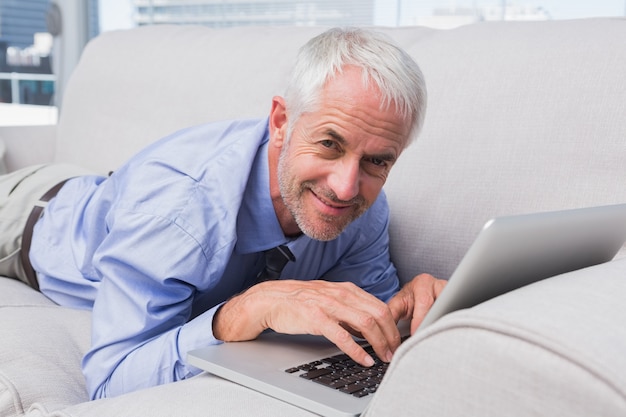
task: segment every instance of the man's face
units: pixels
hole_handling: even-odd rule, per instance
[[[324,241],[334,239],[354,220],[366,211],[376,199],[385,182],[389,172],[408,140],[409,124],[397,114],[393,105],[387,110],[380,110],[380,96],[376,87],[370,85],[367,89],[363,87],[360,68],[348,67],[344,72],[326,85],[321,94],[319,108],[312,112],[305,113],[294,123],[292,137],[286,138],[286,125],[279,138],[280,153],[277,172],[278,185],[284,206],[287,210],[276,210],[281,226],[295,222],[299,230],[311,238]]]

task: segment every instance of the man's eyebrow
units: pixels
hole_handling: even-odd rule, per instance
[[[367,155],[368,158],[374,158],[382,160],[388,162],[394,162],[397,160],[397,156],[393,153],[383,153],[381,154],[377,154]],[[345,145],[347,142],[344,137],[333,129],[327,129],[326,134],[335,140],[342,145]]]
[[[373,158],[380,159],[387,162],[395,162],[397,158],[394,154],[390,153],[383,153],[385,154],[375,155],[371,155],[370,158]]]
[[[328,129],[326,132],[326,134],[334,139],[342,145],[347,143],[347,142],[344,137],[334,130],[332,129]]]

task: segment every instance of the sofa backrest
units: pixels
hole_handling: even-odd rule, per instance
[[[102,172],[113,169],[146,144],[182,128],[211,121],[265,116],[269,114],[272,96],[283,94],[290,71],[299,47],[325,29],[317,27],[273,27],[214,29],[198,26],[157,25],[122,31],[106,32],[92,41],[86,48],[65,92],[60,117],[56,154],[57,161],[83,164]],[[397,29],[382,29],[409,43],[432,31],[428,29],[401,28]]]
[[[264,116],[269,110],[272,96],[282,92],[284,78],[295,55],[298,45],[317,33],[318,29],[306,29],[290,32],[268,29],[229,29],[215,30],[201,27],[158,25],[123,31],[106,32],[88,44],[66,90],[61,110],[57,142],[56,160],[84,164],[103,172],[114,169],[136,151],[152,141],[182,128],[214,120]]]
[[[421,28],[383,28],[414,56],[424,72],[430,96],[425,127],[418,141],[404,152],[385,186],[391,206],[391,253],[403,280],[419,272],[428,272],[447,279],[486,220],[493,216],[621,202],[626,202],[626,21],[622,19],[591,19],[575,21],[483,23],[446,31]],[[103,34],[88,45],[64,95],[57,138],[56,161],[79,163],[102,172],[114,169],[139,148],[177,129],[213,120],[266,116],[272,96],[282,94],[297,49],[323,28],[294,27],[213,29],[185,26],[156,26]]]
[[[416,143],[406,150],[392,171],[386,186],[392,209],[392,253],[404,280],[417,272],[428,272],[444,278],[449,277],[486,221],[497,216],[626,202],[626,19],[586,19],[567,21],[484,23],[441,32],[410,47],[409,51],[422,66],[429,91],[429,106],[423,133]]]

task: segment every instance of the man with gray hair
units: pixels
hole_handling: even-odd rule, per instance
[[[312,39],[301,49],[285,97],[274,96],[268,119],[227,121],[184,129],[158,141],[139,152],[110,176],[91,175],[79,168],[55,165],[37,166],[12,173],[0,178],[0,231],[0,274],[19,278],[61,305],[92,310],[92,344],[82,363],[91,398],[109,397],[150,386],[188,378],[201,372],[185,362],[185,352],[211,344],[254,339],[267,328],[278,332],[323,335],[361,365],[372,366],[375,360],[351,338],[359,334],[371,343],[377,356],[388,362],[401,341],[396,322],[408,318],[414,331],[446,283],[426,274],[418,275],[401,289],[388,249],[389,210],[382,188],[394,163],[419,131],[425,118],[426,92],[422,74],[414,61],[384,35],[361,29],[332,29]]]

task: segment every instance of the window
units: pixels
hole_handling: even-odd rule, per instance
[[[1,1],[0,6],[0,103],[44,104],[49,105],[51,101],[54,84],[50,59],[50,55],[52,44],[52,38],[47,32],[45,22],[45,11],[48,5],[47,0],[15,0],[13,1]]]

